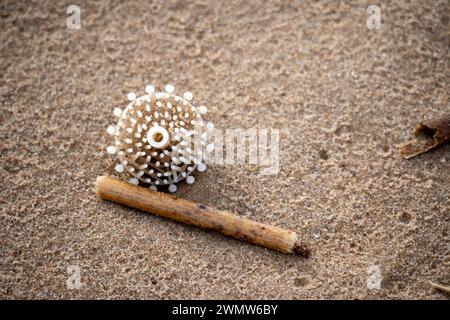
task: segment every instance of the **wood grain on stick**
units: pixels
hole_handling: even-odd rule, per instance
[[[295,253],[308,258],[311,252],[299,241],[296,233],[279,227],[256,222],[225,211],[221,211],[195,202],[175,197],[167,194],[130,184],[111,177],[102,176],[97,178],[96,189],[97,194],[103,199],[128,206],[171,219],[188,224],[197,226],[204,229],[213,230],[225,235],[233,237],[240,240],[247,241],[265,247],[286,253]]]

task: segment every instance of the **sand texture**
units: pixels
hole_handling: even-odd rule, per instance
[[[429,281],[450,286],[450,144],[410,160],[401,159],[397,146],[412,137],[416,123],[449,112],[449,1],[385,1],[381,6],[382,30],[370,30],[367,26],[367,1],[182,1],[141,1],[75,1],[81,9],[81,30],[67,29],[67,8],[74,1],[1,1],[0,6],[0,297],[8,299],[93,298],[134,298],[157,299],[181,298],[366,299],[449,299],[449,295],[431,288]],[[260,167],[251,165],[215,166],[198,175],[194,185],[180,184],[176,195],[262,222],[277,225],[298,232],[313,250],[310,259],[279,253],[100,200],[93,190],[97,175],[114,175],[114,158],[104,151],[112,142],[105,129],[116,120],[111,110],[125,102],[128,91],[143,93],[149,82],[162,89],[167,82],[173,84],[177,92],[192,91],[196,100],[209,107],[207,118],[218,128],[279,128],[281,136],[279,175],[262,175]],[[72,287],[72,272],[69,266],[80,268],[81,286]],[[379,289],[367,285],[378,269],[382,281]]]

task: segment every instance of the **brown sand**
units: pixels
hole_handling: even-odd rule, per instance
[[[368,3],[361,1],[348,4],[326,1],[228,2],[182,0],[161,3],[106,1],[90,4],[76,0],[81,9],[82,30],[66,29],[66,7],[74,1],[0,2],[1,173],[0,296],[4,298],[340,298],[356,299],[379,298],[446,299],[450,296],[432,289],[428,281],[450,285],[449,236],[450,145],[409,161],[401,160],[395,146],[410,137],[416,122],[448,111],[449,1],[390,1],[381,6],[383,30],[369,30],[366,25]],[[171,82],[178,91],[189,90],[211,110],[208,116],[219,128],[282,128],[280,174],[263,177],[255,166],[215,167],[198,176],[195,185],[180,184],[177,195],[299,232],[314,250],[310,260],[282,254],[99,200],[92,189],[96,176],[113,173],[113,158],[106,155],[105,147],[111,143],[105,129],[114,119],[111,111],[131,91],[141,92],[148,82],[161,86]],[[80,266],[82,288],[67,289],[67,266]],[[368,290],[369,267],[378,265],[383,279],[380,290]]]

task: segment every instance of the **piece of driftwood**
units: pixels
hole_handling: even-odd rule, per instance
[[[279,227],[260,223],[238,216],[228,212],[217,210],[208,206],[191,201],[174,197],[164,193],[133,185],[108,176],[102,176],[97,178],[96,185],[96,193],[103,199],[138,209],[174,220],[206,229],[213,230],[228,236],[282,252],[287,253],[295,253],[308,258],[311,252],[300,241],[296,233]]]
[[[429,151],[450,141],[450,113],[439,118],[422,122],[418,125],[415,131],[416,139],[403,145],[401,148],[400,152],[403,158],[409,159]]]
[[[431,286],[435,289],[448,293],[450,293],[450,287],[448,287],[438,284],[434,283],[430,281],[431,282],[429,282]]]

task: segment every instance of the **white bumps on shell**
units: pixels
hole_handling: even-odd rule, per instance
[[[119,119],[116,125],[112,125],[107,128],[107,133],[115,138],[114,145],[107,148],[107,153],[117,155],[119,162],[114,169],[119,173],[126,172],[133,176],[127,181],[133,185],[143,184],[156,191],[158,186],[168,185],[169,192],[174,192],[178,189],[175,184],[185,179],[188,184],[194,183],[195,179],[192,175],[196,168],[199,172],[205,171],[207,167],[201,156],[193,145],[197,135],[200,135],[203,142],[208,132],[198,132],[194,129],[194,125],[199,124],[205,128],[205,123],[201,117],[207,113],[207,108],[203,106],[196,107],[192,104],[193,96],[192,92],[185,92],[182,97],[173,93],[176,89],[170,83],[164,87],[164,92],[156,92],[152,84],[145,87],[146,95],[139,97],[132,92],[127,95],[129,102],[125,109],[115,108],[114,115]],[[213,123],[208,123],[205,129],[210,130],[214,129]]]
[[[130,178],[132,179],[129,179],[128,183],[129,181],[129,183],[134,185],[138,185],[139,181],[139,180],[135,178]]]
[[[198,106],[198,111],[201,115],[205,115],[207,112],[207,108],[204,106],[200,106],[199,108]]]
[[[186,182],[189,184],[190,184],[194,183],[195,179],[193,176],[189,176],[186,178]]]
[[[124,170],[124,166],[122,164],[118,164],[115,166],[115,170],[119,173],[122,173]]]
[[[189,101],[193,99],[193,94],[190,92],[185,92],[183,95],[183,97],[184,99]]]
[[[136,99],[136,94],[132,92],[130,92],[127,96],[128,100],[132,101]]]
[[[149,86],[146,86],[145,90],[148,94],[152,94],[155,90],[155,88],[151,85],[147,85]]]
[[[113,127],[112,125],[107,128],[107,133],[110,135],[114,135],[115,131],[114,125]]]
[[[201,163],[197,166],[197,170],[200,172],[204,172],[207,168],[206,164],[202,163]]]
[[[113,112],[116,117],[120,117],[122,114],[122,110],[119,108],[115,108]]]
[[[168,93],[172,93],[174,92],[174,88],[173,85],[168,84],[168,85],[165,86],[165,91]]]
[[[115,154],[116,150],[114,146],[110,146],[108,147],[107,148],[107,153],[111,154]]]

